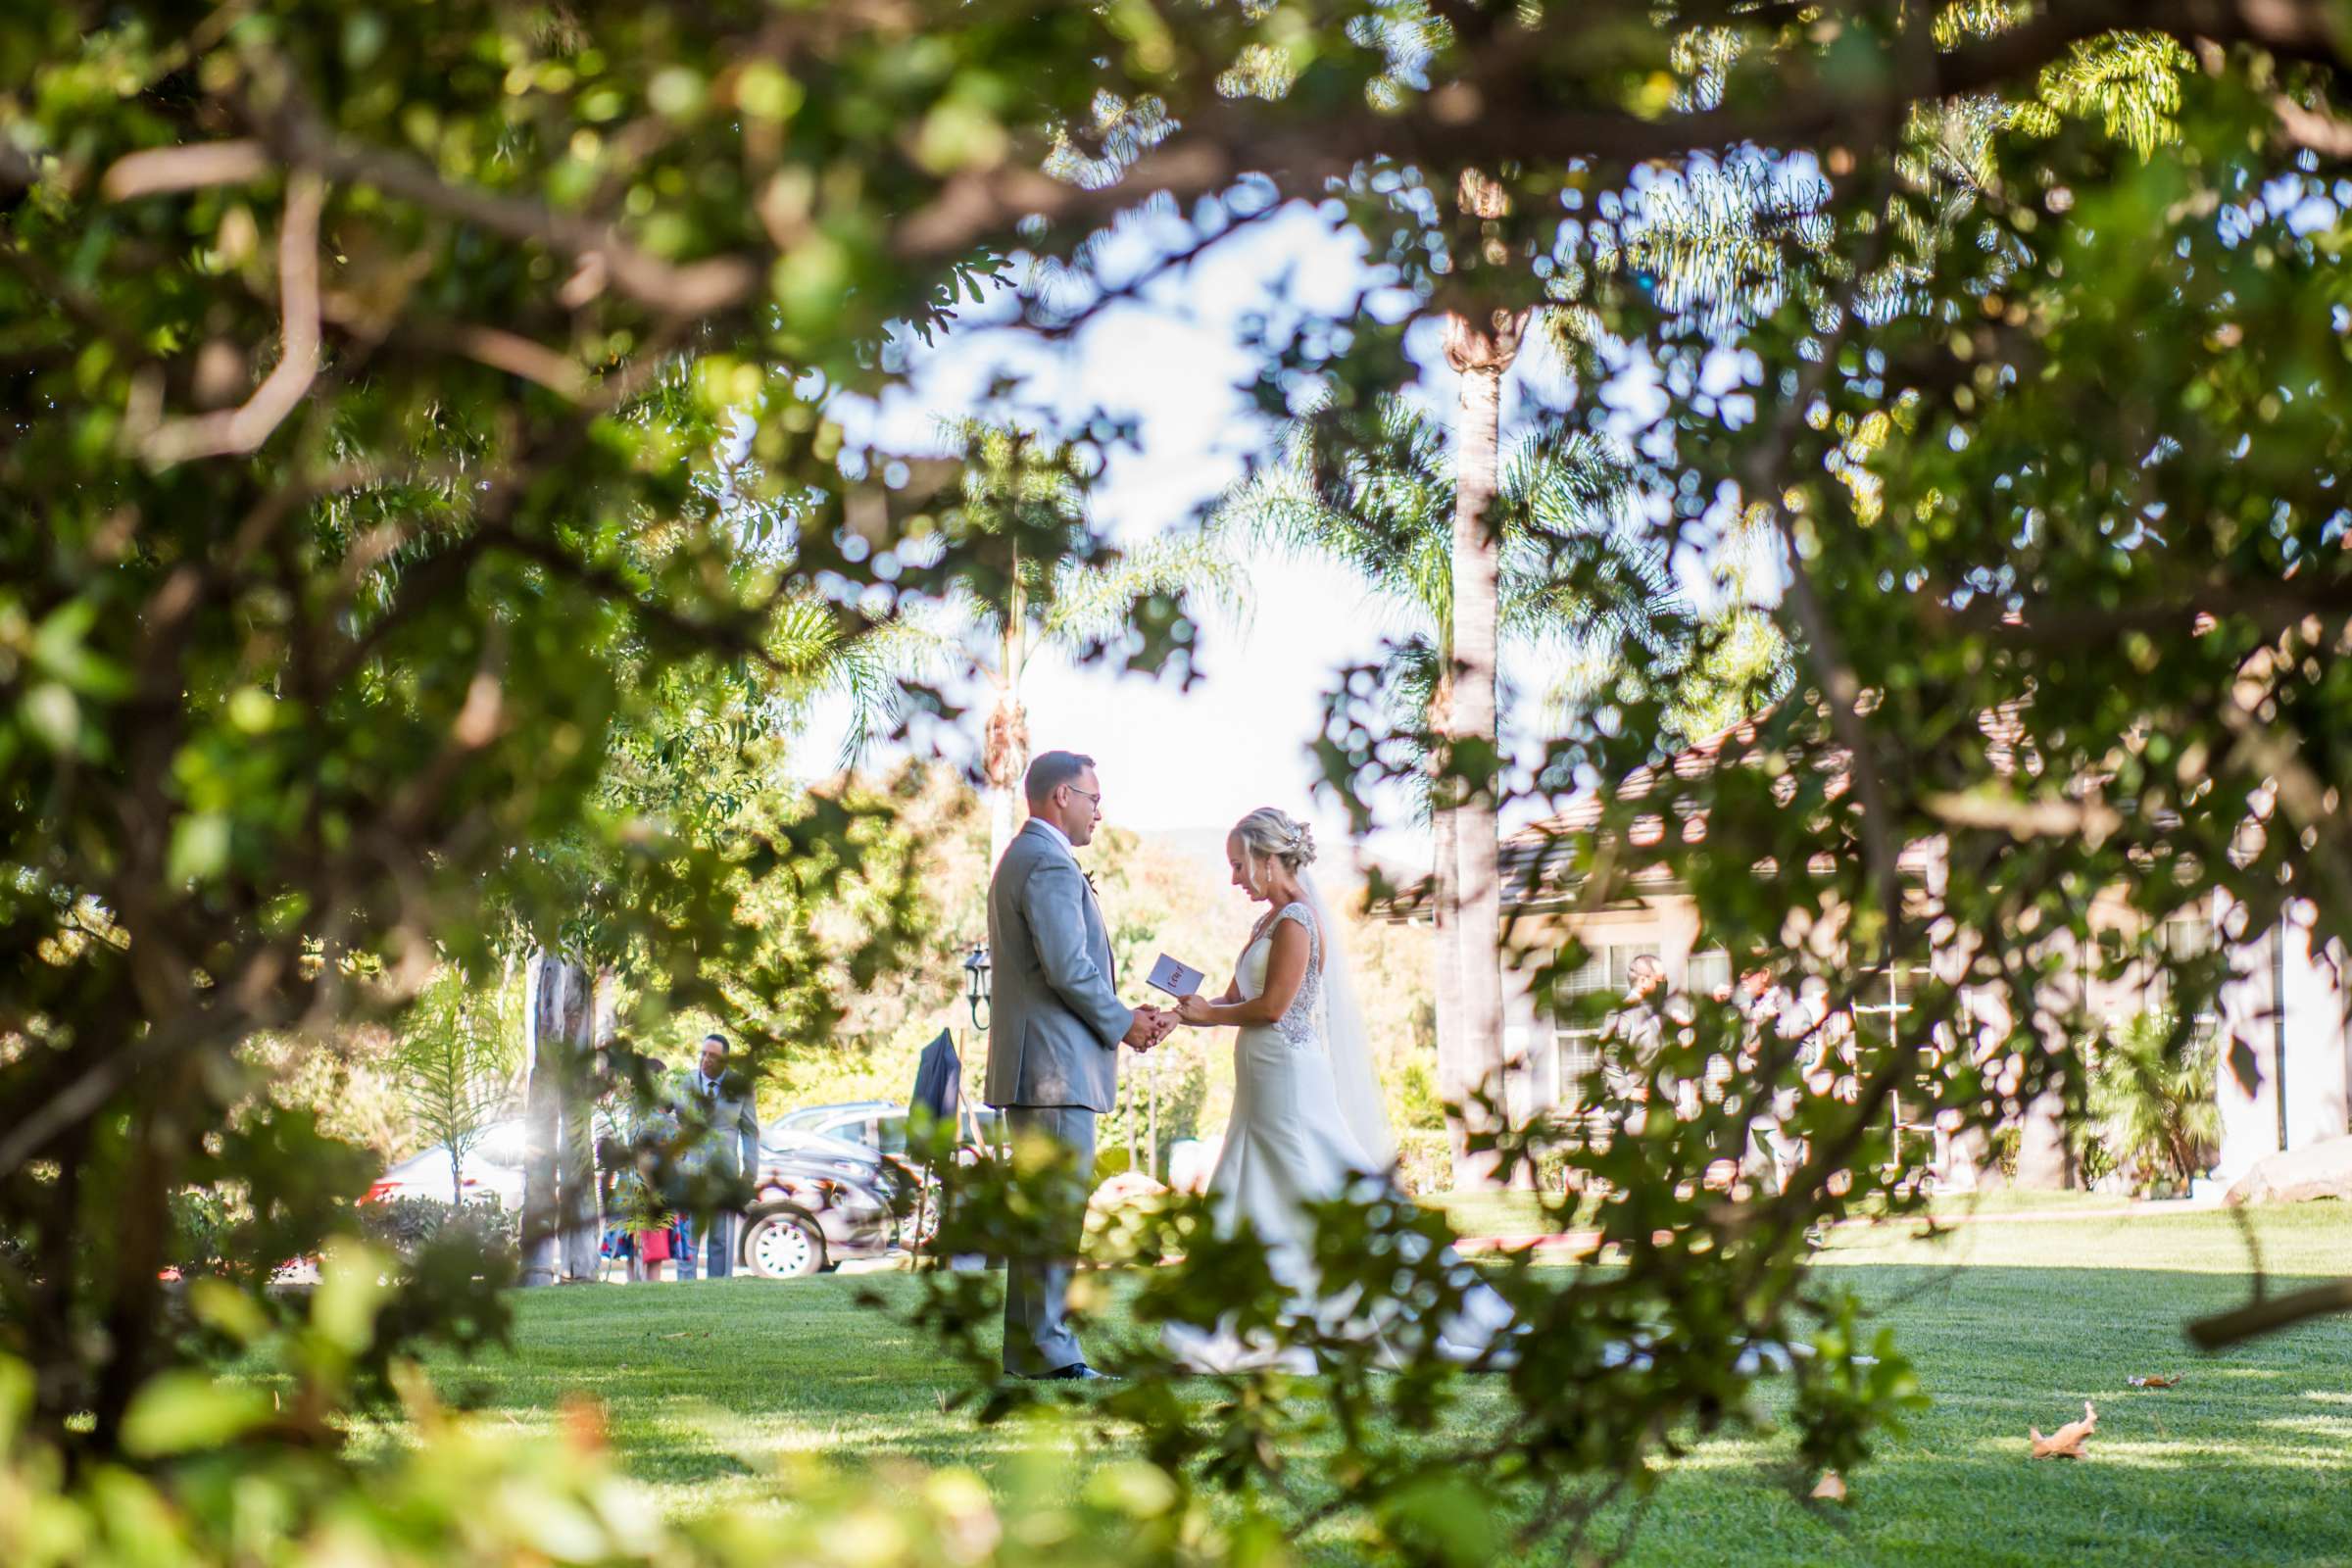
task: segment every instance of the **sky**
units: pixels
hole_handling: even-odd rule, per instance
[[[907,389],[875,408],[845,411],[851,433],[896,450],[936,450],[941,421],[976,410],[994,373],[1010,368],[1029,376],[1022,399],[1075,415],[1096,406],[1135,419],[1141,447],[1113,454],[1091,501],[1096,522],[1116,541],[1130,544],[1188,521],[1197,506],[1226,490],[1275,434],[1243,394],[1254,363],[1243,345],[1246,317],[1278,307],[1277,278],[1303,304],[1339,311],[1370,280],[1358,240],[1307,206],[1296,203],[1147,288],[1140,299],[1111,306],[1071,339],[1054,344],[1002,325],[1008,309],[979,307],[914,360]],[[1346,814],[1330,797],[1315,799],[1309,746],[1320,731],[1324,698],[1342,667],[1375,658],[1382,639],[1408,629],[1351,575],[1322,563],[1261,558],[1250,562],[1252,608],[1247,621],[1208,617],[1192,685],[1073,663],[1056,650],[1041,650],[1029,664],[1025,693],[1032,748],[1075,750],[1096,757],[1108,820],[1154,835],[1225,827],[1254,808],[1271,805],[1313,820],[1328,861],[1348,839]],[[1115,282],[1193,232],[1173,220],[1132,220],[1102,256],[1102,275]],[[1429,845],[1400,798],[1389,797],[1368,848],[1397,866],[1426,865]],[[1423,369],[1415,396],[1450,424],[1454,380],[1437,348],[1434,322],[1407,340]],[[848,719],[846,704],[821,709],[798,757],[812,775],[831,771]],[[1506,422],[1522,387],[1553,373],[1538,359],[1506,386]],[[885,745],[867,760],[884,765],[906,751]]]

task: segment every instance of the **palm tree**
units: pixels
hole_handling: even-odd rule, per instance
[[[897,719],[906,678],[951,678],[982,685],[992,694],[982,732],[982,770],[990,810],[992,867],[1017,828],[1015,803],[1031,755],[1023,686],[1030,662],[1045,648],[1075,655],[1112,643],[1126,633],[1145,607],[1211,606],[1236,616],[1248,611],[1247,577],[1214,527],[1162,534],[1097,565],[1013,557],[1003,593],[988,596],[961,585],[937,607],[879,622],[850,643],[841,677],[862,711],[853,725],[851,747],[860,749],[882,718]],[[1068,448],[1039,442],[1018,433],[974,423],[955,429],[965,466],[963,513],[968,526],[999,532],[1021,511],[1045,509],[1083,528],[1083,496]]]
[[[1498,519],[1500,383],[1516,359],[1528,313],[1495,309],[1483,324],[1455,312],[1446,316],[1445,354],[1457,376],[1456,473],[1449,560],[1454,601],[1448,657],[1433,712],[1433,733],[1442,738],[1441,781],[1450,800],[1439,816],[1438,899],[1441,949],[1451,947],[1453,974],[1443,978],[1458,986],[1458,1027],[1467,1040],[1500,1043],[1503,1027],[1498,825],[1494,782],[1499,757],[1497,680],[1500,560]],[[1455,1080],[1446,1092],[1466,1094],[1477,1085]],[[1487,1185],[1487,1173],[1472,1171],[1470,1185]],[[1463,1172],[1465,1151],[1456,1147],[1456,1169]],[[1448,943],[1443,923],[1449,914],[1454,924]]]
[[[1454,992],[1457,1042],[1477,1042],[1498,1070],[1503,1024],[1497,793],[1499,747],[1497,683],[1504,518],[1499,517],[1501,382],[1516,361],[1531,316],[1529,309],[1480,299],[1476,287],[1444,314],[1446,359],[1457,377],[1454,491],[1449,549],[1452,612],[1430,728],[1439,745],[1432,758],[1439,790],[1435,864],[1441,1018],[1446,992]],[[1455,1051],[1452,1074],[1441,1050],[1441,1084],[1451,1102],[1463,1105],[1466,1115],[1455,1123],[1454,1167],[1460,1185],[1491,1186],[1492,1171],[1471,1166],[1465,1137],[1490,1119],[1473,1091],[1500,1092],[1500,1079],[1465,1051]],[[1509,202],[1501,186],[1479,171],[1465,168],[1460,173],[1455,202],[1463,219],[1488,226],[1508,216]]]
[[[2214,1097],[2219,1050],[2213,1037],[2181,1030],[2174,1013],[2158,1009],[2140,1012],[2101,1044],[2091,1084],[2090,1107],[2105,1129],[2121,1161],[2151,1173],[2161,1168],[2183,1190],[2208,1167],[2221,1135],[2221,1114]]]
[[[1498,655],[1503,643],[1557,659],[1594,653],[1627,632],[1668,590],[1662,564],[1629,549],[1614,522],[1628,492],[1625,466],[1597,440],[1582,433],[1550,428],[1515,444],[1506,462],[1481,464],[1427,415],[1395,397],[1380,400],[1360,419],[1329,408],[1294,422],[1281,460],[1228,498],[1223,511],[1263,546],[1336,562],[1353,571],[1402,622],[1383,682],[1399,730],[1424,738],[1423,800],[1437,842],[1432,891],[1439,935],[1436,977],[1441,1095],[1471,1117],[1452,1122],[1457,1181],[1487,1178],[1467,1152],[1476,1090],[1491,1086],[1502,1066],[1499,884],[1492,789],[1464,788],[1464,777],[1491,775],[1498,749]],[[1478,496],[1465,502],[1464,470]]]

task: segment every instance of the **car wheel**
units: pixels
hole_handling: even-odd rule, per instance
[[[807,1278],[823,1270],[827,1263],[824,1239],[814,1220],[799,1210],[784,1205],[753,1211],[742,1242],[743,1262],[747,1271],[765,1279]]]

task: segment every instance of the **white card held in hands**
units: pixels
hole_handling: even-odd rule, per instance
[[[1187,966],[1162,952],[1155,961],[1148,978],[1149,985],[1172,997],[1181,998],[1198,993],[1204,979],[1202,971]]]

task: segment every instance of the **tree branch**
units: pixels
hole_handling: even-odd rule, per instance
[[[540,243],[580,263],[595,258],[612,285],[641,304],[666,315],[691,318],[710,315],[748,301],[760,282],[760,270],[743,256],[727,255],[676,266],[630,245],[614,226],[555,210],[541,203],[449,183],[421,161],[403,153],[363,146],[340,137],[303,99],[283,65],[276,67],[277,101],[254,120],[263,143],[288,166],[311,170],[331,179],[370,185],[384,193],[524,243]]]
[[[2051,599],[2033,599],[2013,613],[1996,599],[1983,596],[1962,610],[1952,610],[1923,595],[1922,622],[1936,633],[1977,631],[2015,646],[2040,648],[2103,647],[2128,631],[2185,637],[2197,634],[2201,617],[2245,616],[2268,637],[2315,616],[2329,618],[2352,615],[2352,583],[2323,579],[2311,582],[2298,578],[2276,582],[2219,582],[2194,588],[2188,597],[2107,609]]]
[[[2238,1307],[2192,1321],[2187,1327],[2188,1338],[2202,1350],[2214,1351],[2322,1316],[2352,1311],[2352,1280],[2341,1280],[2282,1295],[2261,1297]]]
[[[261,143],[249,137],[145,149],[122,157],[109,167],[101,180],[100,191],[107,200],[122,202],[146,196],[257,180],[275,171],[275,166]]]
[[[320,361],[320,310],[318,233],[325,185],[317,175],[304,173],[289,181],[280,227],[281,350],[278,364],[238,409],[164,421],[141,442],[142,457],[159,468],[193,459],[252,452],[262,445],[303,399],[318,373]]]
[[[1362,108],[1301,126],[1283,113],[1241,100],[1216,100],[1191,108],[1183,127],[1108,183],[1089,188],[1016,166],[961,175],[900,225],[893,249],[909,261],[967,252],[1024,216],[1070,223],[1099,220],[1154,192],[1184,198],[1222,190],[1249,172],[1263,175],[1288,195],[1312,199],[1362,164],[1381,159],[1442,172],[1497,163],[1553,165],[1582,158],[1626,163],[1750,145],[1789,150],[1840,140],[1883,143],[1897,133],[1909,104],[1979,95],[2024,84],[2081,43],[2120,29],[2249,44],[2294,59],[2339,65],[2330,8],[2321,0],[2082,0],[2054,5],[2023,24],[1945,52],[1922,50],[1916,38],[1891,39],[1876,73],[1839,73],[1864,84],[1834,90],[1785,93],[1768,101],[1651,119],[1609,105],[1560,104],[1560,49],[1592,21],[1586,12],[1554,12],[1568,20],[1511,35],[1398,115]],[[1478,108],[1465,120],[1459,110],[1465,100]]]
[[[2283,133],[2291,143],[2331,159],[2352,158],[2352,123],[2325,111],[2307,107],[2282,94],[2274,98],[2273,107]]]

